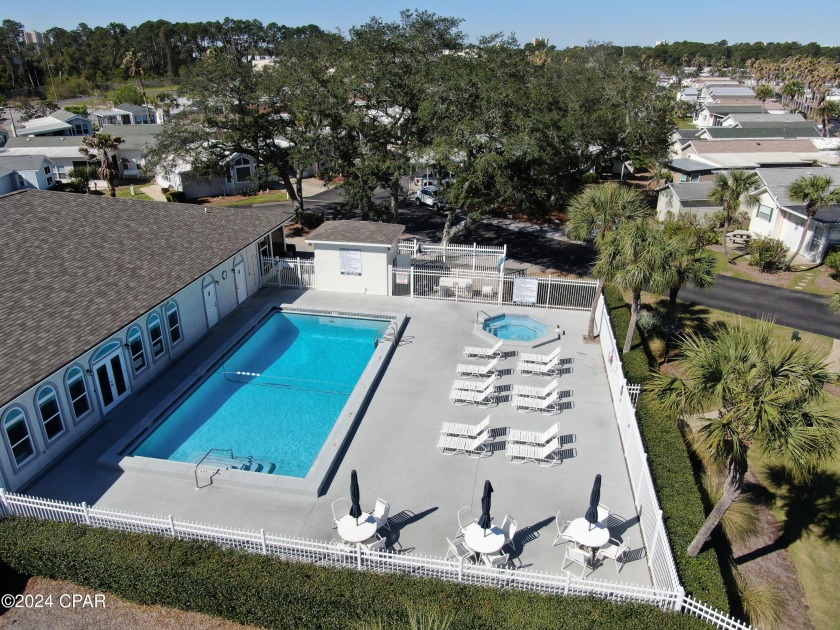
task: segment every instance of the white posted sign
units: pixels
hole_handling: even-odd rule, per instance
[[[534,278],[528,278],[516,277],[514,280],[512,302],[523,304],[536,304],[537,300],[538,279]]]
[[[361,250],[355,249],[348,249],[340,248],[340,274],[345,275],[362,276]]]

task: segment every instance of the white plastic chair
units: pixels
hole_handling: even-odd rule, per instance
[[[505,536],[505,545],[509,547],[511,551],[515,553],[514,537],[518,528],[517,523],[510,515],[506,514],[501,525],[501,529]]]
[[[482,554],[482,558],[483,562],[489,566],[493,567],[506,566],[509,562],[509,554],[503,553],[497,554]]]
[[[448,550],[445,560],[448,561],[457,558],[460,564],[463,564],[464,560],[472,561],[474,553],[472,550],[467,547],[463,539],[457,537],[455,541],[453,541],[447,538]]]
[[[598,504],[597,509],[598,521],[605,524],[610,515],[610,509],[603,504]]]
[[[625,562],[625,556],[629,550],[630,540],[628,536],[623,542],[611,538],[608,544],[603,547],[598,551],[597,558],[602,561],[605,558],[610,558],[614,560],[617,573],[619,573]]]
[[[380,498],[378,498],[372,513],[373,518],[377,521],[377,529],[383,528],[383,527],[391,531],[391,528],[388,520],[390,507],[388,502]]]
[[[475,522],[475,519],[472,514],[472,508],[468,504],[457,511],[457,516],[459,527],[457,536],[462,536],[466,527]]]
[[[569,563],[581,565],[582,569],[581,579],[586,578],[586,569],[588,568],[592,569],[592,562],[591,553],[587,550],[576,547],[570,546],[566,548],[562,570],[565,571]]]
[[[387,540],[383,537],[375,534],[373,538],[361,543],[368,551],[381,551],[385,548]]]
[[[574,539],[566,534],[565,531],[569,524],[569,521],[563,519],[562,516],[562,509],[557,512],[556,517],[557,534],[551,546],[556,546],[559,544],[575,543]]]
[[[349,502],[345,496],[332,502],[332,511],[334,523],[333,529],[336,529],[338,525],[338,521],[349,514],[350,507]],[[342,504],[339,509],[337,510],[337,504]]]

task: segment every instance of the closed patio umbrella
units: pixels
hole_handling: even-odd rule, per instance
[[[590,498],[590,503],[585,515],[586,520],[591,524],[594,524],[598,522],[598,505],[600,502],[601,476],[600,474],[596,474]]]
[[[351,471],[350,494],[351,505],[349,515],[357,520],[358,524],[358,518],[363,514],[360,505],[360,493],[356,471],[355,469]]]
[[[491,504],[491,493],[493,492],[493,488],[489,480],[486,480],[484,485],[483,494],[481,499],[482,513],[478,521],[478,525],[486,531],[487,529],[491,527],[491,518],[490,514]]]

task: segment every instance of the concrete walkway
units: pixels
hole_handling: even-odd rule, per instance
[[[154,184],[139,189],[139,191],[147,195],[156,201],[166,202],[167,201],[158,184]]]

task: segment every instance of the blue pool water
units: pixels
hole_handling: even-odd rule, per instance
[[[294,477],[305,477],[374,352],[376,332],[384,327],[385,321],[284,313],[274,313],[188,397],[133,451],[133,455],[195,463],[211,449],[232,449],[237,459],[237,468]]]
[[[528,316],[523,316],[505,314],[485,319],[482,326],[484,330],[501,339],[521,341],[531,341],[547,334],[547,326],[541,322]]]

